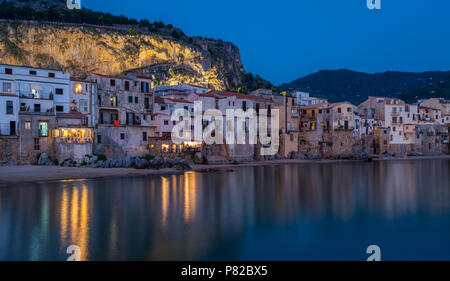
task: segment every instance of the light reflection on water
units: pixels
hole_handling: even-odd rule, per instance
[[[0,188],[0,260],[65,260],[68,256],[65,252],[68,246],[73,244],[81,247],[81,260],[364,260],[366,247],[374,243],[381,247],[383,260],[450,259],[450,160],[419,160],[366,163],[354,162],[326,164],[304,164],[238,168],[233,172],[202,173],[190,172],[180,175],[75,181],[5,187]]]

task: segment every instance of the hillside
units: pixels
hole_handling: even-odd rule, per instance
[[[419,99],[425,99],[435,97],[440,97],[450,101],[450,76],[444,79],[428,85],[416,88],[409,89],[397,95],[397,97],[410,103],[417,101]]]
[[[159,22],[150,23],[147,19],[139,21],[122,16],[115,16],[108,13],[96,12],[87,9],[69,10],[64,7],[65,0],[14,0],[0,3],[0,63],[25,65],[61,69],[76,77],[82,78],[90,72],[97,72],[107,74],[119,74],[132,70],[153,76],[156,83],[192,83],[220,90],[241,90],[248,93],[260,85],[271,86],[270,82],[246,72],[242,64],[239,49],[232,43],[200,37],[191,37],[184,34],[181,29]]]
[[[312,93],[311,95],[328,99],[332,102],[345,100],[353,103],[358,104],[365,100],[368,96],[397,96],[409,89],[428,86],[441,81],[450,76],[450,72],[440,72],[436,71],[432,72],[415,73],[407,72],[398,72],[390,71],[382,73],[371,74],[343,69],[339,70],[326,70],[311,74],[303,78],[298,79],[292,82],[281,85],[279,89],[284,91],[299,90]],[[423,93],[417,93],[418,97],[422,99]]]

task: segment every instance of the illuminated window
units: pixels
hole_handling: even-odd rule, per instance
[[[177,152],[177,145],[176,144],[172,144],[172,151],[170,152]]]
[[[169,152],[169,145],[167,144],[162,144],[161,146],[162,152],[167,152],[165,153]]]
[[[48,137],[48,122],[39,122],[39,136],[42,137]]]
[[[75,93],[78,94],[82,94],[83,88],[81,83],[76,83],[75,86]]]
[[[25,131],[26,130],[31,130],[31,122],[30,121],[26,121],[24,124]]]

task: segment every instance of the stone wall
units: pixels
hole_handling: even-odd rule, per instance
[[[84,143],[86,144],[78,143],[58,143],[57,145],[56,143],[57,149],[57,158],[60,164],[61,163],[67,159],[71,159],[79,163],[83,162],[85,158],[86,155],[91,155],[93,154],[92,145],[91,143]]]
[[[16,136],[0,136],[0,166],[7,165],[13,165],[17,164],[18,158],[19,138]]]
[[[143,137],[143,132],[147,132],[147,136],[149,136],[149,129],[145,127],[133,126],[122,126],[118,127],[110,126],[99,126],[96,131],[95,143],[92,151],[96,154],[103,154],[112,159],[121,159],[129,156],[133,157],[142,156],[149,154],[148,137],[145,141]],[[101,143],[98,142],[98,136],[101,135]]]

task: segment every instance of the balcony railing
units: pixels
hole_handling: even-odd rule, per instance
[[[53,93],[49,93],[45,94],[41,93],[39,94],[35,94],[28,92],[20,92],[19,94],[20,98],[32,99],[49,100],[53,100],[54,98],[54,97]]]
[[[39,108],[39,110],[36,109],[31,107],[32,106],[20,106],[20,110],[19,113],[32,114],[49,115],[55,115],[55,111],[53,107],[46,109],[42,110],[44,109]]]

